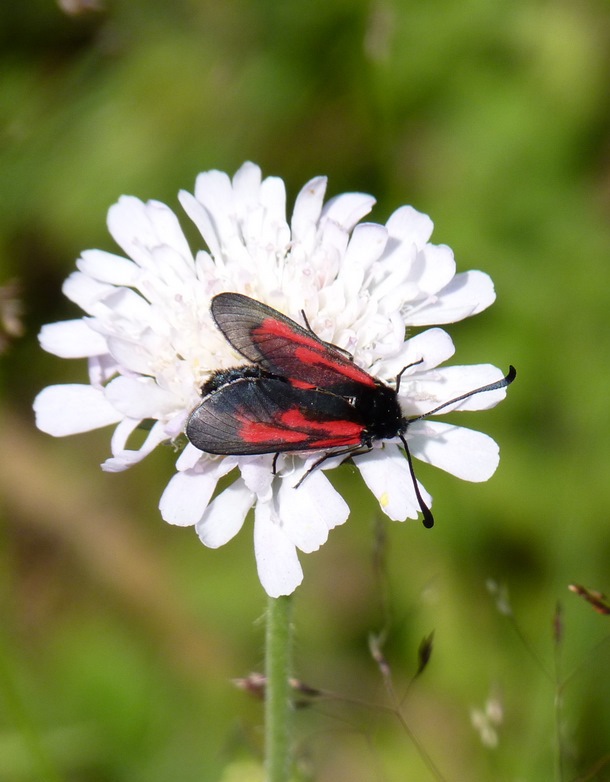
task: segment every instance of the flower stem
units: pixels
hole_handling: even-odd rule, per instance
[[[282,596],[278,598],[269,598],[267,609],[266,644],[266,686],[265,709],[265,736],[266,782],[288,782],[291,772],[291,708],[290,683],[292,655],[292,596]]]

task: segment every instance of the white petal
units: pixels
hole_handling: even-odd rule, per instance
[[[174,440],[184,433],[185,426],[191,409],[179,408],[176,412],[175,408],[176,400],[174,399],[171,410],[169,406],[163,414],[160,409],[157,416],[163,419],[163,426],[168,438]]]
[[[111,439],[111,448],[113,456],[100,465],[105,472],[119,472],[127,469],[141,461],[155,449],[158,445],[167,440],[168,436],[164,429],[162,422],[158,421],[153,425],[140,448],[136,449],[129,449],[125,448],[127,440],[134,430],[138,428],[141,420],[123,419],[116,428]]]
[[[190,526],[200,521],[208,505],[221,474],[212,463],[208,463],[210,467],[206,470],[189,470],[177,473],[173,476],[162,494],[159,505],[162,517],[168,523],[180,526]]]
[[[242,457],[239,461],[240,473],[245,483],[249,490],[256,494],[260,501],[268,501],[271,497],[272,484],[274,476],[273,471],[273,455],[265,455],[253,457]]]
[[[204,453],[197,449],[188,442],[175,463],[179,472],[190,470],[195,470],[200,472],[204,472],[211,468],[218,471],[219,478],[226,475],[238,466],[239,457],[235,456],[214,456]]]
[[[103,336],[91,329],[86,319],[79,319],[48,324],[43,326],[39,334],[39,341],[42,348],[48,352],[63,358],[80,358],[101,355],[108,352],[107,343]]]
[[[108,350],[118,365],[125,370],[136,373],[147,374],[151,374],[151,368],[154,364],[150,351],[145,343],[141,341],[128,340],[123,338],[109,337],[107,341],[107,346]]]
[[[436,367],[453,356],[455,349],[450,336],[441,328],[431,328],[409,339],[405,344],[405,350],[401,356],[402,359],[407,359],[406,364],[422,359],[421,364],[414,366],[414,370],[419,372]]]
[[[199,460],[205,458],[200,450],[195,448],[189,441],[180,454],[176,462],[176,468],[181,471],[192,469],[198,464]]]
[[[91,315],[95,313],[95,309],[99,307],[99,303],[108,295],[114,291],[114,287],[106,283],[99,282],[84,274],[79,271],[76,271],[69,275],[64,282],[62,286],[62,291],[67,298],[77,304],[82,310]]]
[[[78,270],[100,282],[109,283],[113,285],[131,287],[137,282],[140,272],[138,266],[126,258],[105,251],[92,249],[84,251],[77,263]]]
[[[226,173],[218,170],[211,170],[209,171],[200,173],[196,178],[195,189],[194,193],[197,200],[204,204],[207,202],[214,205],[221,211],[227,212],[231,204],[233,198],[232,185],[230,178]],[[246,163],[236,172],[235,177],[239,178],[241,174],[241,170],[245,167],[250,170],[253,164]]]
[[[151,374],[151,366],[153,363],[150,352],[142,342],[138,342],[117,337],[109,337],[107,341],[108,345],[108,351],[118,365],[128,372],[136,372],[145,375]]]
[[[156,201],[143,202],[133,196],[123,196],[109,209],[107,221],[109,231],[119,246],[143,268],[151,268],[150,250],[161,245],[168,245],[186,257],[190,257],[190,249],[183,234],[176,216],[166,205]]]
[[[410,367],[404,374],[401,386],[401,398],[408,393],[408,380],[412,377],[418,377],[420,373],[425,379],[428,370],[433,369],[453,355],[455,350],[452,340],[448,333],[439,328],[432,328],[414,336],[404,342],[401,352],[392,358],[383,360],[374,369],[374,373],[390,381],[395,379],[399,372],[406,367]]]
[[[282,179],[278,177],[268,177],[261,183],[260,192],[260,202],[265,208],[265,222],[271,225],[279,226],[288,229],[286,222],[286,191],[284,183]],[[269,237],[262,235],[257,237],[257,241],[262,241],[264,244],[268,238],[273,239],[273,236]],[[289,237],[289,230],[287,234]]]
[[[93,387],[98,387],[107,383],[111,378],[117,374],[120,368],[109,354],[103,354],[89,357],[88,362],[88,372],[90,383]]]
[[[495,441],[486,434],[465,428],[437,422],[423,421],[414,424],[408,429],[410,450],[413,456],[448,472],[461,479],[476,482],[486,481],[494,474],[499,462],[499,448]]]
[[[112,406],[131,419],[161,418],[168,414],[175,406],[175,399],[173,395],[159,387],[153,378],[140,376],[136,378],[120,376],[109,382],[105,389],[106,396]]]
[[[257,567],[259,578],[263,587],[269,596],[274,597],[291,594],[302,581],[303,573],[297,554],[295,546],[284,533],[278,521],[274,516],[271,503],[258,503],[255,510],[254,539],[254,544]]]
[[[369,213],[376,201],[372,196],[362,193],[347,193],[336,196],[328,201],[323,210],[323,214],[326,221],[331,221],[339,225],[344,230],[350,231],[362,217]]]
[[[419,212],[410,206],[403,206],[396,210],[390,217],[387,222],[386,226],[391,237],[398,239],[402,242],[415,245],[421,248],[428,242],[433,230],[433,223],[429,216]]]
[[[185,193],[181,193],[181,203],[186,212],[196,224],[209,248],[217,261],[223,258],[224,244],[236,236],[236,209],[235,198],[231,181],[226,173],[214,170],[198,174],[195,186],[195,199],[194,203]],[[196,208],[197,202],[202,209]]]
[[[353,263],[361,268],[366,269],[377,260],[384,251],[388,238],[387,230],[382,226],[370,223],[355,226],[344,257],[345,271],[349,276]]]
[[[179,200],[185,212],[198,229],[201,235],[215,260],[220,264],[222,257],[222,253],[215,227],[210,214],[206,208],[191,194],[185,191],[180,191],[179,196]]]
[[[259,166],[248,160],[240,167],[234,175],[231,181],[234,199],[237,210],[244,214],[254,205],[258,205],[261,200],[261,192],[263,183],[262,172]]]
[[[100,315],[106,316],[110,310],[113,319],[123,317],[135,324],[141,332],[146,325],[152,321],[154,322],[155,314],[149,303],[140,295],[131,289],[125,288],[112,288],[112,291],[105,296],[103,302],[98,305],[98,310],[101,310]],[[95,314],[96,309],[94,305],[93,309]],[[92,327],[96,324],[93,322]]]
[[[201,519],[196,525],[196,531],[201,541],[208,547],[217,548],[223,545],[233,538],[242,527],[247,514],[255,499],[255,495],[247,489],[242,480],[237,480],[220,494],[208,506]]]
[[[278,507],[284,533],[298,548],[307,553],[317,550],[327,540],[329,530],[346,521],[349,515],[349,507],[342,497],[334,488],[322,471],[315,471],[308,475],[298,489],[293,488],[296,479],[293,475],[283,480],[278,496]]]
[[[319,176],[311,180],[300,190],[295,202],[291,223],[292,236],[295,242],[301,242],[306,240],[314,230],[320,217],[323,205],[323,201],[327,183],[326,177]]]
[[[184,285],[191,285],[195,282],[194,275],[194,260],[190,257],[186,257],[174,248],[166,245],[161,245],[150,250],[150,255],[155,270],[141,274],[141,279],[138,283],[138,287],[150,301],[157,304],[161,303],[164,307],[167,296],[174,292],[179,296],[182,292]]]
[[[422,291],[435,294],[449,286],[455,275],[456,265],[452,250],[445,245],[427,245],[418,255],[414,266],[417,267],[421,262],[422,266],[421,272],[418,276],[418,284]]]
[[[123,417],[105,398],[103,391],[87,385],[66,384],[47,387],[38,394],[34,402],[37,427],[43,431],[54,436],[64,436],[88,431],[116,423]]]
[[[479,271],[469,271],[464,273],[457,274],[451,282],[439,292],[437,296],[420,309],[409,313],[407,319],[408,325],[419,326],[456,322],[472,315],[477,314],[491,305],[495,299],[495,293],[492,280],[487,274]]]
[[[414,488],[406,457],[399,447],[391,443],[386,443],[384,447],[359,456],[354,460],[367,486],[378,500],[384,513],[393,520],[402,521],[408,518],[417,519],[420,508]],[[431,496],[418,484],[421,494],[429,508],[431,504]]]

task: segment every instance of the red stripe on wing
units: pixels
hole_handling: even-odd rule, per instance
[[[342,446],[361,445],[364,426],[348,420],[318,421],[304,415],[302,410],[295,407],[278,415],[275,424],[250,420],[237,416],[240,423],[239,431],[244,441],[251,445],[273,443],[277,450],[288,450],[287,445],[296,450],[296,445],[305,450],[314,450]]]
[[[283,341],[282,353],[289,352],[289,360],[285,362],[286,376],[301,380],[301,374],[310,379],[313,371],[317,375],[320,371],[329,376],[327,382],[316,385],[330,388],[338,382],[347,380],[369,386],[375,386],[374,378],[355,364],[332,346],[319,340],[313,333],[304,331],[295,323],[291,326],[283,321],[270,317],[264,320],[261,325],[250,332],[253,342],[257,345],[265,357],[267,352],[273,355],[272,360],[278,362],[277,341]],[[272,352],[269,348],[276,348]]]
[[[365,423],[353,406],[341,396],[314,389],[299,389],[287,381],[277,378],[243,376],[235,379],[213,390],[203,398],[200,405],[191,413],[186,428],[187,437],[194,446],[209,453],[242,455],[304,450],[312,451],[361,444],[366,434]]]
[[[287,378],[296,386],[302,388],[324,388],[329,390],[350,384],[362,385],[372,388],[376,386],[374,378],[356,365],[334,346],[321,340],[314,334],[272,308],[246,296],[234,293],[225,293],[215,296],[212,302],[212,314],[218,326],[232,346],[250,361],[273,373]],[[338,393],[349,395],[356,390],[343,388]]]

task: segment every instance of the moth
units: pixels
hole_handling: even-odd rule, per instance
[[[401,376],[407,367],[397,376],[395,389],[357,366],[347,352],[317,337],[308,324],[304,327],[267,305],[239,293],[221,293],[212,299],[211,312],[216,325],[233,348],[251,363],[215,373],[203,386],[201,403],[190,413],[185,434],[195,447],[207,453],[229,455],[278,454],[291,451],[325,452],[311,470],[327,458],[344,455],[348,458],[371,449],[374,442],[397,438],[402,441],[425,527],[433,527],[433,516],[420,494],[405,433],[411,424],[473,395],[506,387],[516,378],[516,372],[512,365],[504,378],[451,399],[424,414],[409,418],[403,415],[398,398]]]

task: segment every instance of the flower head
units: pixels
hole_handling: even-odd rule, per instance
[[[64,285],[64,293],[84,311],[84,317],[43,327],[40,336],[42,348],[63,358],[88,358],[89,384],[47,386],[34,401],[38,427],[57,437],[115,424],[110,457],[101,467],[116,472],[136,464],[162,442],[180,438],[188,416],[199,402],[201,388],[212,372],[244,363],[217,329],[210,315],[210,300],[221,291],[242,292],[298,320],[302,311],[317,336],[350,352],[359,367],[391,384],[403,369],[399,397],[405,416],[417,416],[476,387],[499,380],[503,374],[492,365],[438,367],[455,352],[450,337],[441,328],[427,328],[405,339],[405,331],[460,320],[488,308],[495,296],[490,277],[479,271],[457,274],[451,249],[431,244],[432,220],[410,207],[400,207],[384,225],[360,222],[375,204],[372,196],[347,192],[324,203],[326,178],[314,178],[298,193],[291,220],[287,222],[285,184],[277,177],[262,178],[259,167],[246,162],[232,179],[217,170],[198,175],[194,195],[182,191],[180,201],[208,248],[192,252],[174,213],[162,203],[123,196],[108,212],[108,229],[127,257],[99,250],[84,251]],[[273,455],[212,457],[187,444],[177,459],[177,471],[163,493],[159,507],[166,522],[194,526],[206,546],[218,547],[238,533],[250,508],[254,507],[254,539],[259,578],[270,596],[291,593],[303,576],[296,550],[312,552],[324,543],[331,528],[346,521],[350,509],[323,473],[339,461],[329,459],[294,490],[293,486],[320,454],[280,454],[273,472]],[[409,427],[407,436],[412,455],[467,480],[484,481],[493,473],[498,462],[498,447],[487,435],[453,425],[421,420]],[[419,505],[404,455],[396,443],[388,441],[353,459],[387,516],[398,521],[417,517]],[[486,409],[504,398],[503,389],[471,397],[455,406],[460,409]],[[129,446],[130,437],[145,422],[151,427],[139,448]],[[236,479],[214,497],[219,479],[235,469]],[[430,496],[420,487],[426,503]]]

